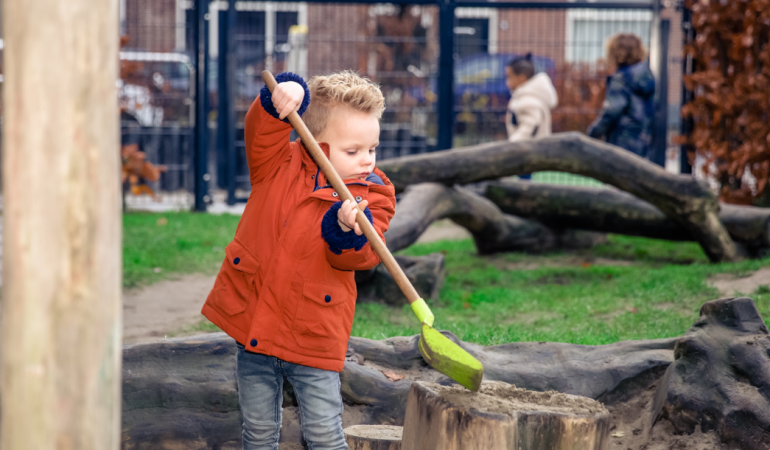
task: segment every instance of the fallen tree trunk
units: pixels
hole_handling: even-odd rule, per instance
[[[409,185],[430,181],[448,185],[469,183],[525,173],[548,170],[562,171],[591,177],[630,193],[654,205],[670,218],[681,225],[701,245],[711,261],[732,261],[738,258],[735,244],[717,217],[719,207],[716,196],[707,188],[691,177],[671,174],[660,167],[623,149],[585,136],[579,133],[562,133],[545,138],[514,142],[497,142],[464,148],[403,157],[383,161],[378,165],[389,177],[398,190],[403,190]]]
[[[567,226],[583,229],[663,239],[687,241],[694,239],[682,225],[668,218],[656,207],[623,191],[607,188],[564,186],[508,180],[487,182],[485,196],[493,202],[505,213],[536,220],[550,227]],[[770,247],[770,208],[761,208],[721,204],[718,217],[734,241],[742,243],[748,248]]]
[[[156,343],[123,346],[123,372],[122,449],[184,448],[191,450],[218,448],[240,448],[241,422],[235,378],[235,342],[223,333],[166,340]],[[531,342],[488,347],[461,342],[451,333],[445,334],[482,361],[485,367],[485,379],[514,383],[519,387],[540,391],[551,390],[596,398],[627,389],[629,383],[641,377],[660,376],[673,359],[674,339],[623,342],[599,346]],[[363,365],[348,361],[340,375],[342,396],[345,404],[342,420],[345,427],[360,424],[403,425],[408,393],[413,379],[447,383],[449,379],[428,367],[416,347],[420,335],[375,341],[361,338],[350,338],[350,350]],[[299,444],[301,437],[298,408],[291,384],[284,384],[283,423],[281,433],[281,444]],[[406,376],[403,380],[393,382],[383,374],[382,370]]]
[[[551,229],[537,222],[505,214],[491,201],[466,189],[459,187],[450,187],[435,183],[422,183],[408,188],[397,205],[396,213],[385,235],[388,248],[393,252],[409,246],[436,220],[448,218],[469,231],[472,235],[479,253],[486,254],[504,251],[527,251],[536,252],[559,246],[574,248],[597,244],[597,237],[593,234],[582,234],[561,228]]]

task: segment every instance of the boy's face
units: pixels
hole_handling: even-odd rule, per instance
[[[342,179],[365,179],[373,170],[375,166],[376,155],[375,150],[379,143],[380,128],[378,119],[372,115],[346,107],[334,107],[331,111],[331,116],[326,127],[317,138],[319,142],[326,142],[330,148],[330,162]]]
[[[515,74],[512,69],[508,66],[505,67],[506,79],[506,85],[509,90],[513,91],[522,84],[527,81],[527,77],[522,74]]]

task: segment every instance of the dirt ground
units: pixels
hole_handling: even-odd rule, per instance
[[[709,284],[719,290],[722,297],[732,297],[738,295],[750,295],[756,291],[760,286],[770,286],[770,267],[766,267],[758,270],[748,277],[738,277],[728,274],[719,274],[709,280]]]
[[[198,274],[188,274],[175,279],[162,281],[148,286],[124,291],[123,319],[124,323],[124,343],[145,343],[164,339],[170,333],[178,332],[186,327],[200,322],[203,318],[200,311],[214,283],[215,277]]]

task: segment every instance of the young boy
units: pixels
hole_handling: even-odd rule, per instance
[[[530,52],[525,56],[511,61],[505,69],[506,73],[506,85],[511,91],[512,96],[506,114],[506,124],[509,140],[512,142],[521,140],[547,136],[551,134],[551,110],[558,105],[558,96],[549,76],[544,73],[535,74],[535,68],[532,62],[532,56]]]
[[[299,77],[288,72],[277,76],[278,85],[272,94],[264,87],[245,117],[245,139],[252,191],[232,242],[226,247],[226,258],[201,313],[237,341],[236,371],[243,422],[243,448],[249,450],[278,449],[281,420],[283,378],[289,379],[298,398],[303,436],[311,449],[347,449],[341,424],[342,403],[339,374],[343,367],[354,314],[356,295],[354,270],[368,270],[381,262],[355,221],[355,204],[341,201],[300,140],[289,142],[291,127],[285,117],[297,110],[358,203],[382,238],[395,211],[395,189],[386,176],[375,167],[375,152],[379,138],[379,123],[385,104],[379,87],[350,71],[310,79],[309,86]]]

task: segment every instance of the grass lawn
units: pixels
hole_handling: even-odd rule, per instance
[[[446,241],[414,245],[400,253],[417,256],[441,251],[446,257],[447,278],[439,299],[431,304],[438,328],[451,331],[464,340],[487,345],[518,341],[552,341],[588,344],[601,344],[630,339],[648,339],[682,335],[693,323],[703,302],[720,297],[716,290],[707,286],[707,277],[719,273],[744,274],[770,264],[770,259],[710,265],[698,245],[612,235],[608,243],[586,251],[558,252],[534,256],[521,253],[508,253],[485,257],[477,256],[472,241]],[[173,273],[216,273],[224,257],[224,248],[232,239],[239,217],[184,213],[164,214],[128,214],[124,216],[124,286],[152,283]],[[359,304],[357,308],[352,335],[376,339],[420,333],[416,321],[408,306],[397,308],[375,304]],[[766,320],[770,315],[770,290],[764,287],[751,294]],[[211,324],[203,323],[194,329],[200,331],[217,330]]]
[[[176,273],[195,273],[216,274],[225,256],[224,248],[233,238],[240,216],[227,215],[201,214],[182,212],[178,213],[131,213],[123,215],[123,287],[131,287],[153,283]]]

